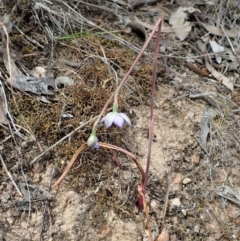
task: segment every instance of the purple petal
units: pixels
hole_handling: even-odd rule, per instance
[[[99,147],[98,140],[93,147],[95,149],[99,149]]]
[[[131,127],[131,121],[129,117],[124,113],[118,113],[118,115],[120,115]]]
[[[114,119],[114,124],[121,128],[122,128],[124,124],[124,120],[121,115],[117,114]]]
[[[117,113],[115,112],[111,112],[107,114],[104,118],[104,120],[106,128],[110,127],[112,124]]]
[[[105,122],[105,117],[103,117],[100,121],[101,124]]]

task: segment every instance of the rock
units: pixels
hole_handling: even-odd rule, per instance
[[[146,193],[145,196],[146,204],[149,204],[150,202],[150,198]]]
[[[178,241],[178,239],[176,234],[172,234],[171,236],[170,234],[170,241]]]
[[[226,213],[228,218],[232,221],[233,220],[239,217],[240,215],[240,210],[233,208],[228,208]]]
[[[240,217],[238,217],[237,219],[236,217],[235,224],[238,226],[240,226]]]
[[[36,233],[38,234],[35,234],[34,238],[33,236],[33,241],[37,241],[40,240],[40,233]]]
[[[22,149],[23,148],[27,148],[28,147],[28,143],[25,141],[24,140],[21,144]]]
[[[182,175],[179,173],[173,173],[173,184],[181,184],[182,180]]]
[[[200,162],[200,157],[196,155],[193,155],[192,158],[192,162],[196,164],[199,164]]]
[[[50,235],[52,235],[56,234],[60,231],[60,227],[58,225],[54,224],[55,225],[51,225],[49,228],[49,230],[48,230]]]
[[[10,196],[8,192],[3,192],[1,196],[1,198],[2,202],[6,203],[6,201],[7,203],[10,198]]]
[[[171,200],[171,204],[174,208],[175,205],[175,207],[179,207],[181,204],[181,202],[179,198],[175,198]]]
[[[59,219],[58,218],[55,222],[56,225],[61,225],[63,222],[63,220]]]
[[[225,169],[220,167],[219,167],[215,169],[213,173],[214,175],[214,181],[218,182],[216,183],[221,183],[225,181],[227,177],[228,174],[227,173]]]
[[[183,161],[183,159],[182,155],[178,154],[176,155],[174,155],[173,158],[174,161]]]
[[[183,209],[181,210],[184,216],[188,215],[187,214],[187,213],[186,209]]]
[[[200,227],[198,223],[197,225],[195,225],[193,230],[194,230],[195,233],[199,233],[200,231]]]
[[[179,222],[177,217],[173,217],[173,221],[174,225],[178,225],[179,223]]]
[[[158,202],[154,199],[152,201],[151,199],[150,205],[153,210],[156,210],[159,206]]]
[[[195,115],[196,114],[192,111],[190,111],[187,113],[187,117],[190,119],[192,119]]]
[[[192,180],[189,178],[184,178],[182,182],[182,183],[186,185],[187,184],[191,182]]]
[[[157,241],[169,241],[169,236],[168,232],[164,227],[160,235],[158,236]]]

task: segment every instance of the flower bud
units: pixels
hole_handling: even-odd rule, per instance
[[[88,146],[91,147],[98,149],[99,148],[98,141],[98,140],[96,136],[97,135],[91,134],[87,141]]]

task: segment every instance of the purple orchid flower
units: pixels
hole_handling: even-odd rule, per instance
[[[116,111],[114,111],[109,113],[104,117],[102,118],[101,123],[103,123],[104,121],[104,123],[107,129],[109,127],[114,123],[117,126],[121,128],[122,128],[125,122],[126,122],[130,125],[131,125],[131,121],[128,116],[124,113],[119,113]]]

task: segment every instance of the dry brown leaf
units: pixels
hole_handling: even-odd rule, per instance
[[[170,25],[172,25],[172,27],[178,38],[182,41],[186,38],[191,30],[192,27],[191,22],[187,21],[188,15],[188,13],[192,13],[197,11],[199,12],[201,11],[197,9],[192,7],[179,7],[176,12],[172,13],[172,14],[169,20]]]
[[[238,32],[233,30],[226,30],[225,28],[224,32],[219,28],[211,25],[200,22],[206,30],[212,34],[216,35],[217,36],[223,36],[221,37],[225,36],[225,32],[227,36],[231,38],[234,38],[238,36]]]
[[[224,75],[216,70],[213,66],[210,65],[208,61],[205,62],[207,63],[205,63],[208,70],[213,76],[214,77],[221,83],[231,90],[232,91],[233,91],[234,85],[233,86],[233,81],[229,78]]]
[[[143,26],[144,27],[150,30],[153,30],[154,26],[154,25],[149,24],[142,21],[136,17],[135,18],[136,22]],[[173,32],[173,31],[172,27],[164,26],[164,22],[163,25],[161,29],[161,32],[165,32],[168,33]]]

